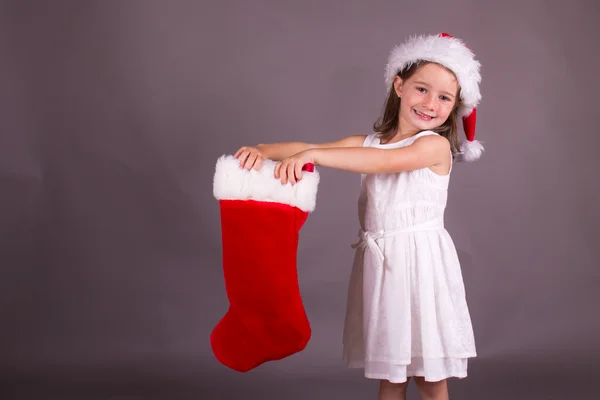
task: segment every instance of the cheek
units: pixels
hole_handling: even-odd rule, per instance
[[[407,110],[409,106],[407,101],[403,99],[400,104],[399,108],[399,112],[401,113],[406,110]]]
[[[414,98],[409,98],[411,97],[407,96],[406,97],[402,99],[401,106],[401,108],[408,110],[415,105],[415,101]]]
[[[450,104],[443,104],[440,108],[441,114],[446,118],[450,115],[452,111],[454,106]]]

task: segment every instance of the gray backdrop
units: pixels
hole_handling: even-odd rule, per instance
[[[408,2],[386,0],[352,1],[42,1],[0,1],[0,174],[1,180],[0,379],[2,399],[90,398],[299,399],[375,399],[377,383],[363,378],[361,371],[345,369],[341,359],[341,337],[346,291],[357,228],[356,210],[359,176],[323,168],[317,208],[302,229],[298,257],[301,290],[314,334],[305,352],[241,375],[218,364],[209,349],[209,332],[228,308],[222,279],[219,207],[212,195],[212,177],[217,157],[247,144],[282,140],[331,141],[348,134],[368,133],[384,102],[383,70],[389,50],[410,34],[446,31],[465,40],[483,63],[483,101],[478,110],[477,136],[488,149],[481,161],[454,169],[446,223],[460,253],[479,354],[470,364],[469,379],[449,382],[453,399],[576,399],[598,395],[592,377],[600,372],[599,270],[600,182],[597,175],[598,123],[600,6],[592,0],[482,2],[477,0]]]

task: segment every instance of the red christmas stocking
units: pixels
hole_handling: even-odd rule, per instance
[[[308,172],[304,172],[301,180],[294,185],[289,184],[283,185],[274,176],[275,162],[267,159],[259,171],[241,169],[239,161],[231,156],[223,156],[217,162],[213,185],[214,197],[219,200],[221,216],[223,263],[225,286],[229,302],[229,309],[213,330],[210,337],[212,351],[219,362],[235,371],[246,372],[268,361],[279,360],[303,350],[310,339],[311,329],[304,308],[299,290],[296,260],[299,232],[309,214],[315,207],[319,175],[308,163]]]

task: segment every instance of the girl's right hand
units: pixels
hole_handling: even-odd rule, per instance
[[[265,157],[263,153],[255,146],[244,146],[237,151],[234,156],[235,158],[239,159],[240,163],[240,167],[244,168],[248,170],[252,169],[259,170],[262,168]]]

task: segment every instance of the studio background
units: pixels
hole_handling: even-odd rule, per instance
[[[388,52],[410,34],[447,32],[464,40],[482,62],[482,103],[478,108],[477,137],[487,148],[480,162],[456,165],[451,180],[446,225],[459,251],[479,356],[470,362],[468,380],[450,380],[451,397],[458,399],[592,399],[600,363],[600,251],[600,182],[596,160],[600,143],[597,126],[600,58],[598,48],[600,6],[591,0],[482,2],[474,0],[410,3],[395,1],[140,1],[4,1],[0,1],[0,268],[0,394],[3,399],[73,398],[84,399],[158,398],[231,399],[376,399],[377,382],[364,379],[360,370],[347,370],[341,360],[341,340],[347,288],[357,230],[358,175],[322,168],[317,207],[301,230],[298,259],[301,292],[314,334],[305,351],[242,375],[220,366],[211,353],[208,336],[228,307],[222,276],[219,207],[212,194],[212,178],[217,157],[235,152],[240,146],[277,141],[328,142],[347,135],[369,133],[385,102],[383,72]]]

